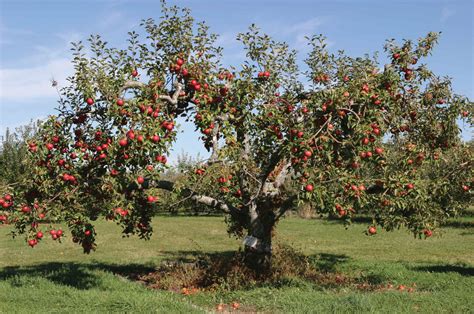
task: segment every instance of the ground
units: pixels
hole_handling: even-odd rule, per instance
[[[240,241],[228,237],[222,217],[156,217],[153,222],[155,232],[150,241],[144,241],[133,237],[121,239],[120,228],[111,222],[99,221],[97,225],[98,235],[98,251],[85,256],[80,246],[74,245],[68,237],[61,244],[46,239],[33,249],[26,246],[21,238],[12,239],[6,235],[11,227],[0,226],[0,312],[135,312],[198,313],[216,309],[216,304],[238,302],[243,311],[252,312],[310,313],[333,312],[470,312],[474,307],[473,291],[474,283],[474,240],[473,217],[467,216],[451,221],[440,236],[419,240],[405,230],[390,232],[379,231],[377,235],[371,237],[364,234],[368,224],[364,222],[353,224],[347,229],[337,222],[314,219],[286,218],[278,225],[276,237],[280,243],[288,243],[311,257],[313,262],[323,271],[341,273],[381,287],[394,286],[368,292],[353,285],[324,287],[315,283],[292,278],[281,282],[278,286],[260,286],[234,291],[218,290],[185,295],[179,292],[152,290],[137,282],[127,279],[129,274],[150,272],[163,261],[190,258],[202,252],[214,252],[225,254],[239,247]],[[399,284],[407,287],[404,291],[398,291]]]

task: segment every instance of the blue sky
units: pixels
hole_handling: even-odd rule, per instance
[[[168,2],[191,8],[196,19],[206,21],[214,32],[220,34],[219,44],[224,47],[224,63],[239,64],[243,57],[241,46],[235,39],[236,33],[245,31],[252,22],[258,24],[263,31],[301,51],[300,60],[304,58],[305,47],[304,36],[321,33],[327,36],[332,50],[344,49],[349,55],[356,56],[377,51],[382,51],[385,39],[392,38],[399,40],[405,38],[416,39],[431,31],[442,31],[440,43],[426,63],[439,75],[447,75],[453,78],[453,87],[456,92],[474,99],[474,5],[472,0],[456,1],[417,0],[391,1],[355,1],[243,0],[235,1],[190,0]],[[57,92],[49,85],[53,76],[61,85],[65,85],[65,78],[71,73],[69,45],[71,41],[84,40],[91,34],[100,34],[114,46],[124,46],[128,30],[139,30],[140,19],[151,17],[158,19],[160,12],[159,0],[84,0],[80,1],[64,0],[0,0],[0,135],[8,127],[12,128],[26,123],[30,120],[53,114],[57,99]],[[171,159],[183,150],[195,154],[203,151],[195,142],[198,136],[192,133],[192,127],[185,125]],[[463,139],[472,139],[472,130],[463,132]]]

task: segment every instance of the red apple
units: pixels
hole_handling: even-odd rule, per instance
[[[383,149],[379,147],[376,147],[374,151],[377,155],[382,155],[383,153]]]
[[[32,239],[28,241],[28,245],[33,248],[33,247],[37,245],[38,242],[37,239]]]
[[[233,302],[232,304],[232,308],[235,310],[237,310],[240,306],[241,305],[237,302]]]
[[[120,140],[119,141],[119,145],[123,147],[127,146],[128,142],[129,141],[125,138],[124,138]]]
[[[129,139],[133,140],[135,138],[135,134],[133,130],[129,130],[126,134]]]
[[[151,139],[154,143],[158,143],[160,141],[160,137],[157,135],[153,135]]]

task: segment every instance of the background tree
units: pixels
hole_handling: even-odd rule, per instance
[[[157,197],[159,188],[168,190],[181,198],[207,205],[226,213],[230,233],[244,238],[247,264],[264,269],[270,265],[272,231],[281,217],[298,202],[312,202],[320,212],[334,211],[347,220],[363,210],[370,213],[375,221],[367,233],[376,234],[376,224],[388,230],[406,225],[413,233],[430,236],[438,224],[461,209],[460,200],[469,198],[472,184],[472,156],[461,152],[457,117],[472,120],[472,104],[467,98],[452,93],[450,79],[437,77],[420,61],[430,53],[438,38],[438,33],[430,33],[415,43],[409,40],[399,44],[392,40],[384,46],[391,62],[381,68],[375,55],[353,58],[341,51],[334,55],[327,50],[324,37],[316,36],[308,39],[310,47],[305,70],[298,69],[296,51],[264,34],[255,25],[237,37],[246,51],[247,61],[239,68],[223,68],[220,63],[222,49],[215,46],[216,37],[203,22],[195,24],[189,10],[163,5],[163,14],[158,23],[151,19],[142,22],[147,35],[143,42],[137,33],[130,31],[127,50],[110,48],[98,35],[89,37],[90,51],[87,55],[82,42],[73,44],[74,75],[69,78],[70,85],[61,90],[59,114],[48,119],[29,145],[29,153],[26,163],[32,173],[12,194],[3,196],[2,205],[18,233],[25,233],[30,246],[35,246],[44,236],[37,222],[46,217],[52,221],[65,219],[71,231],[73,241],[81,244],[86,253],[95,248],[94,220],[103,215],[120,223],[125,234],[136,234],[148,239],[152,231],[150,222],[154,207],[165,206]],[[176,137],[175,125],[179,116],[192,120],[202,135],[203,144],[211,153],[210,158],[194,169],[187,169],[176,183],[162,179],[167,160],[166,156]],[[443,167],[444,151],[454,146],[459,163],[441,177],[428,176],[420,167]],[[394,137],[393,149],[383,149],[383,141]],[[63,234],[51,229],[52,239],[60,239]]]
[[[19,127],[13,132],[7,128],[4,135],[0,137],[0,184],[7,185],[18,181],[18,178],[25,175],[29,171],[22,162],[22,161],[26,159],[27,151],[26,143],[36,132],[38,128],[39,122],[34,122],[32,121],[27,125]]]

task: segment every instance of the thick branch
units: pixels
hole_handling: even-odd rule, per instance
[[[228,116],[224,114],[220,114],[220,115],[216,117],[216,124],[212,132],[212,140],[211,138],[212,144],[212,153],[209,159],[208,165],[213,163],[218,162],[219,145],[219,136],[218,138],[219,132],[224,128],[223,123],[228,120]]]
[[[172,96],[166,95],[161,95],[160,94],[159,99],[166,101],[172,105],[175,106],[178,104],[178,98],[183,88],[183,86],[179,83],[177,82],[175,83],[176,89]]]
[[[190,189],[186,188],[182,190],[183,196],[187,197],[192,200],[197,202],[233,215],[243,215],[242,211],[238,208],[224,202],[225,201],[218,200],[208,196],[198,194]],[[162,180],[157,181],[148,181],[145,185],[146,188],[153,187],[170,191],[174,191],[174,183],[170,181]]]
[[[125,91],[129,89],[141,89],[146,87],[147,85],[144,83],[137,81],[126,81],[119,91],[119,95],[120,95]]]
[[[265,183],[262,191],[265,195],[270,197],[275,196],[279,194],[280,188],[284,183],[289,173],[289,170],[291,166],[291,163],[287,163],[285,164],[284,164],[280,171],[275,178],[274,181],[270,182],[267,180]]]
[[[240,159],[243,163],[239,175],[239,183],[243,198],[244,203],[248,203],[250,199],[249,184],[246,178],[247,169],[246,169],[250,156],[250,145],[249,141],[250,141],[248,134],[244,128],[240,128],[242,129],[237,129],[237,138],[240,143],[242,143],[242,149],[240,153]]]

